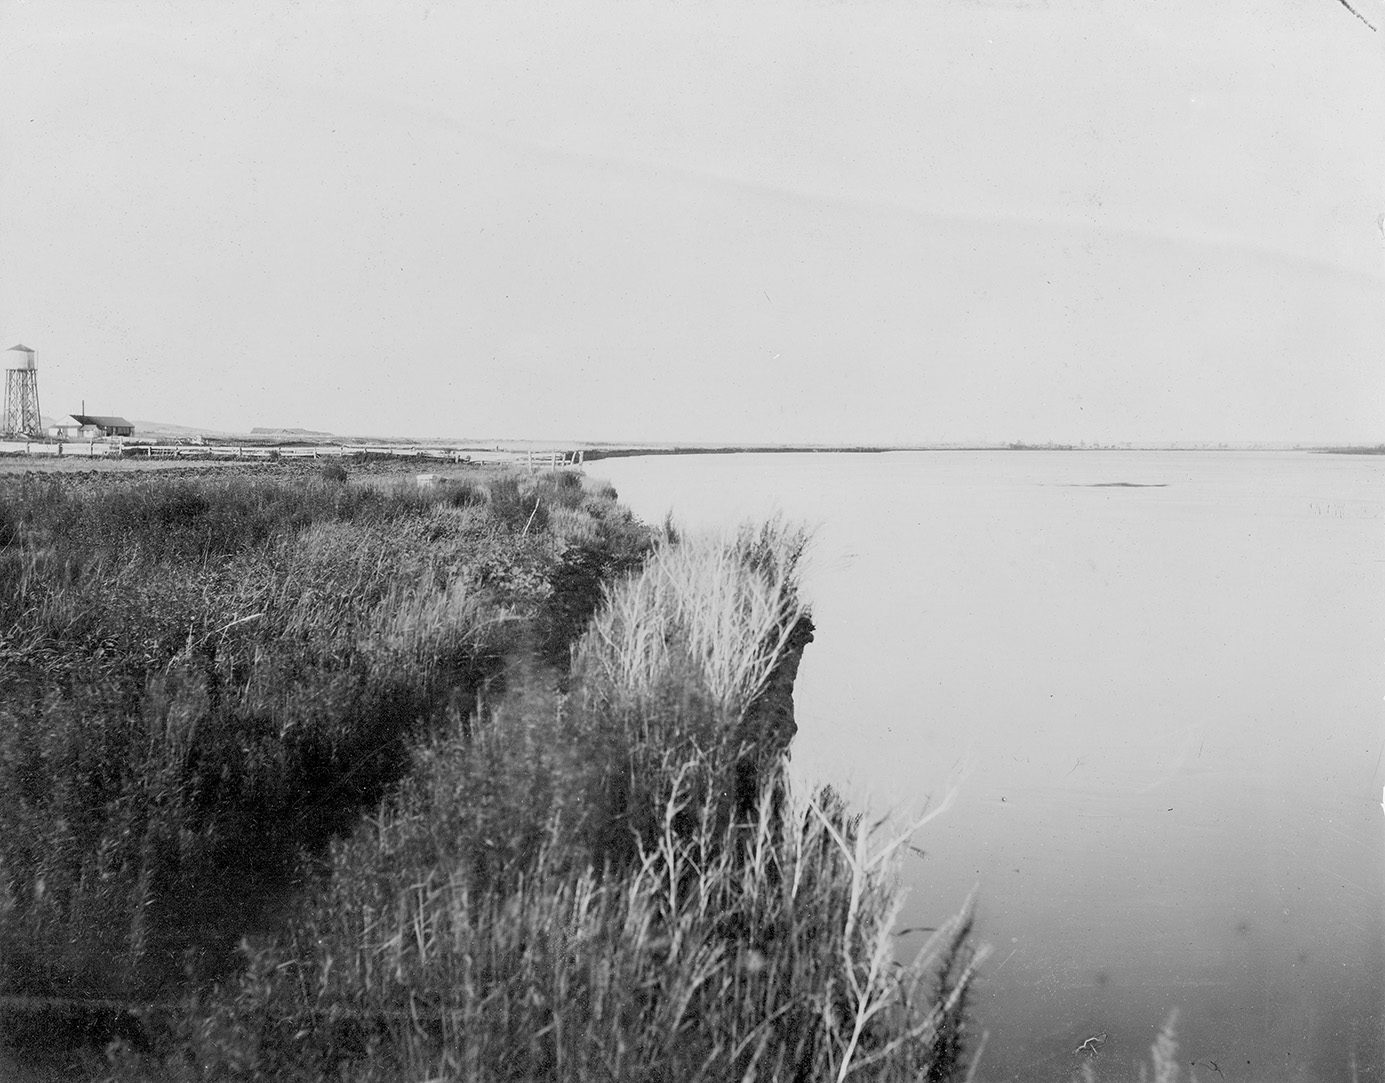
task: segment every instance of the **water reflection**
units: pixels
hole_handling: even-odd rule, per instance
[[[959,785],[957,807],[921,840],[907,925],[932,925],[979,884],[981,934],[995,947],[977,1000],[990,1036],[981,1079],[1064,1079],[1088,1066],[1100,1079],[1132,1078],[1170,1009],[1178,1006],[1180,1059],[1199,1079],[1350,1079],[1382,1079],[1385,956],[1381,675],[1385,637],[1385,459],[1289,453],[1066,453],[1016,452],[657,458],[594,463],[641,516],[658,521],[670,507],[686,525],[723,525],[775,509],[818,525],[819,543],[809,585],[819,631],[799,674],[797,769],[879,805],[910,807]]]

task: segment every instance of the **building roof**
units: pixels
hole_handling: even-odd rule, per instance
[[[72,414],[73,419],[82,425],[93,425],[104,428],[113,428],[120,427],[133,428],[133,424],[122,417],[114,416],[80,415]]]
[[[22,344],[17,344],[9,348],[8,350],[25,352],[32,354],[36,352],[32,349]]]

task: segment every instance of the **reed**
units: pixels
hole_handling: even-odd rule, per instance
[[[461,505],[407,481],[245,476],[24,478],[5,482],[0,497],[0,951],[0,996],[130,998],[180,995],[187,982],[226,974],[241,935],[270,926],[301,878],[305,860],[395,784],[409,765],[410,747],[435,727],[467,714],[521,644],[585,622],[600,591],[555,607],[553,582],[578,570],[595,579],[639,564],[646,536],[622,510],[564,482],[486,471],[477,482],[562,511],[571,530],[539,530],[483,499]],[[40,1044],[66,1040],[39,1033]]]
[[[799,572],[809,540],[805,531],[773,523],[744,527],[730,539],[702,538],[658,548],[637,577],[614,587],[578,651],[576,669],[585,676],[585,694],[639,705],[657,699],[670,674],[682,667],[692,667],[678,678],[693,682],[726,720],[742,715],[767,682],[795,627],[808,610],[799,593]]]
[[[331,888],[275,950],[250,950],[251,967],[235,994],[201,1019],[189,1048],[200,1064],[215,1065],[253,1048],[254,1078],[295,1078],[330,1073],[345,1079],[450,1078],[478,1080],[948,1079],[965,1065],[956,1045],[945,1042],[951,1012],[975,972],[971,955],[942,998],[931,984],[946,953],[964,950],[965,921],[951,921],[908,966],[895,963],[892,932],[900,904],[897,861],[901,839],[852,832],[811,796],[788,788],[753,821],[722,828],[716,796],[697,784],[705,763],[669,764],[669,788],[659,830],[620,876],[588,866],[575,874],[552,837],[540,840],[520,875],[508,881],[478,879],[468,866],[419,863],[420,824],[409,813],[388,809],[334,851]],[[392,868],[384,877],[362,876],[362,863]],[[402,861],[415,875],[401,878],[393,861]],[[788,786],[778,774],[766,786]]]
[[[959,1079],[973,1053],[966,1002],[978,961],[964,911],[908,963],[894,959],[893,928],[901,903],[897,862],[912,831],[864,827],[832,793],[796,789],[783,766],[789,736],[765,722],[809,621],[798,583],[808,537],[778,522],[718,539],[688,539],[667,528],[659,545],[604,493],[571,476],[485,472],[427,489],[386,479],[183,478],[117,486],[25,481],[0,508],[0,993],[99,1004],[163,997],[127,1039],[108,1026],[98,1058],[63,1062],[78,1077],[124,1079],[808,1080]],[[5,1017],[9,1039],[24,1051],[74,1034],[46,1016],[37,1025]]]
[[[406,783],[349,837],[333,844],[327,877],[273,944],[246,945],[247,972],[201,1011],[187,1038],[188,1063],[247,1071],[251,1078],[664,1080],[959,1079],[971,1052],[965,1001],[978,963],[965,914],[951,921],[906,965],[894,959],[894,924],[902,902],[897,865],[912,831],[867,830],[828,792],[808,794],[789,783],[781,748],[755,751],[757,796],[747,810],[736,800],[735,773],[756,744],[741,730],[785,654],[789,630],[807,615],[796,580],[807,538],[776,523],[719,540],[693,540],[658,548],[637,574],[606,590],[606,604],[575,650],[572,685],[564,691],[532,668],[511,678],[509,695],[475,728],[459,727],[421,749]]]
[[[1178,1009],[1170,1010],[1150,1051],[1153,1083],[1176,1083],[1180,1074],[1176,1029]],[[1144,1083],[1147,1078],[1144,1064],[1140,1068],[1140,1081]]]

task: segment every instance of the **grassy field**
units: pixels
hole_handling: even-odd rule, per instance
[[[37,1079],[919,1079],[961,1078],[972,1046],[966,1007],[975,961],[962,915],[906,966],[894,958],[893,922],[900,903],[895,863],[907,833],[866,828],[829,792],[798,792],[783,769],[793,730],[785,683],[812,628],[797,582],[806,537],[779,524],[703,541],[645,528],[578,474],[454,469],[437,485],[336,465],[205,467],[170,473],[28,472],[0,478],[0,1013],[8,1074]]]

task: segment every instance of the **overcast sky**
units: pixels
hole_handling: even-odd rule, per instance
[[[1196,440],[1385,441],[1385,1],[1356,0],[1375,33],[1335,0],[570,0],[539,2],[0,2],[0,339],[36,349],[45,416],[80,410],[228,430],[279,424],[354,434],[717,441]]]

